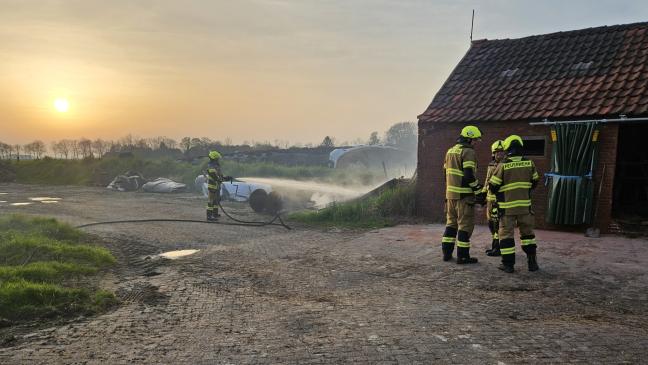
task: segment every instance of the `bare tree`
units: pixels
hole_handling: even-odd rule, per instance
[[[47,150],[46,146],[44,142],[40,140],[35,140],[35,141],[31,143],[32,147],[32,151],[35,155],[37,159],[39,159],[44,156],[47,151]]]
[[[135,147],[139,149],[145,149],[149,148],[148,144],[146,139],[142,138],[137,138],[135,142]]]
[[[128,134],[128,135],[121,138],[120,143],[123,146],[128,148],[132,148],[134,145],[134,139],[132,135],[130,134]]]
[[[321,147],[334,147],[335,145],[334,141],[330,136],[326,136],[320,144]]]
[[[380,142],[380,138],[378,137],[378,133],[379,132],[375,131],[371,133],[368,141],[367,144],[372,145],[378,145]]]
[[[83,158],[92,157],[93,157],[92,148],[92,144],[91,140],[84,138],[82,138],[78,143],[81,154]]]
[[[180,143],[180,147],[181,147],[184,153],[187,153],[191,147],[191,138],[189,137],[183,137]]]
[[[50,149],[52,152],[54,158],[56,158],[61,157],[61,153],[59,147],[59,143],[61,142],[55,141],[54,141],[50,143]]]
[[[14,148],[16,160],[20,160],[21,145],[17,144],[13,146],[15,147]]]
[[[163,141],[162,141],[168,149],[176,149],[178,146],[178,144],[176,140],[169,138],[164,137]]]
[[[391,126],[385,134],[385,142],[390,145],[396,146],[400,148],[408,150],[415,149],[418,141],[417,136],[417,125],[412,122],[400,122],[402,123],[397,123]]]
[[[207,137],[203,137],[199,140],[201,141],[200,145],[204,147],[206,147],[212,144],[221,144],[217,141],[214,141]]]
[[[74,159],[78,159],[80,154],[80,150],[79,141],[75,140],[70,140],[70,150]]]
[[[108,144],[103,140],[98,138],[92,142],[92,148],[94,151],[95,155],[99,158],[103,157],[107,150]]]
[[[59,141],[59,148],[61,155],[66,159],[70,158],[69,157],[70,151],[72,147],[72,141],[67,139],[62,139],[64,140]]]
[[[198,147],[202,146],[202,140],[199,138],[192,138],[191,141],[191,147]]]
[[[31,156],[33,159],[34,152],[34,148],[33,143],[29,143],[22,146],[22,149],[25,154]]]
[[[1,142],[0,143],[0,159],[7,159],[11,158],[11,146],[8,144]]]

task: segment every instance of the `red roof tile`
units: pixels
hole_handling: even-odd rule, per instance
[[[632,116],[648,113],[648,22],[631,24],[593,28],[513,39],[475,41],[435,97],[425,112],[418,117],[421,122],[443,122],[498,121],[526,119],[600,117],[610,117],[609,113],[620,113]]]

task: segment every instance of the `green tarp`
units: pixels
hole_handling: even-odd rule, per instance
[[[598,153],[598,145],[599,129],[597,123],[578,123],[568,124],[557,124],[551,127],[552,147],[551,172],[545,174],[548,187],[548,207],[546,217],[548,223],[563,225],[591,224],[593,207],[593,175]]]

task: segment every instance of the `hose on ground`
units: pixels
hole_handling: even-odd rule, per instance
[[[246,221],[235,218],[228,213],[223,207],[219,201],[218,205],[223,212],[227,217],[235,222],[248,225],[258,225],[262,226],[269,225],[279,225],[289,230],[293,229],[284,223],[281,217],[280,213],[276,213],[274,217],[270,221],[266,222],[258,221]],[[278,219],[279,223],[273,223]]]
[[[74,227],[77,228],[82,228],[100,225],[128,223],[166,222],[200,223],[227,225],[261,227],[272,225],[277,226],[281,226],[288,230],[293,230],[283,220],[278,212],[271,220],[266,222],[260,221],[245,221],[233,217],[224,209],[220,203],[217,203],[225,215],[234,222],[207,221],[187,219],[167,219],[163,218],[145,219],[122,220],[99,222],[85,224]],[[276,220],[280,223],[275,223]]]

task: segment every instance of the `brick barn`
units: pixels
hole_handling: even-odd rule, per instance
[[[436,221],[443,221],[445,186],[443,163],[445,152],[454,144],[461,128],[468,124],[477,125],[485,135],[483,141],[476,146],[479,166],[478,175],[482,183],[490,157],[490,146],[493,141],[516,133],[525,140],[526,156],[534,160],[541,175],[545,175],[545,183],[541,183],[532,195],[537,226],[545,228],[578,229],[589,225],[596,215],[595,223],[604,232],[617,227],[616,221],[648,222],[648,23],[632,24],[592,28],[512,39],[474,41],[427,108],[418,118],[419,132],[417,202],[418,214]]]

